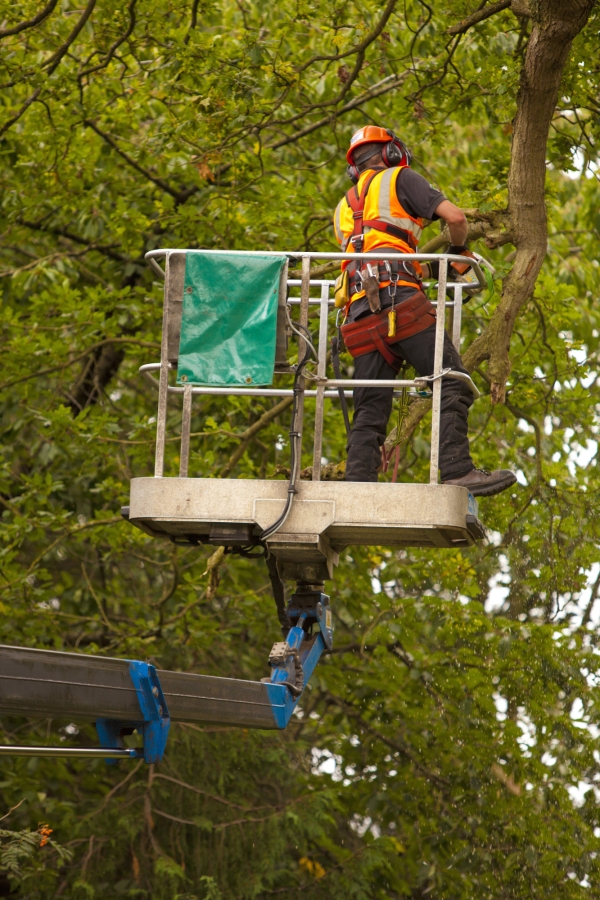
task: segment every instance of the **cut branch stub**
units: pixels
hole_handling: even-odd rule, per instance
[[[483,213],[476,209],[464,209],[463,211],[468,221],[467,243],[483,239],[488,249],[495,249],[507,243],[514,243],[507,210],[495,210],[488,213]],[[420,248],[420,252],[431,253],[447,246],[450,242],[450,235],[446,226],[439,234],[432,238]]]

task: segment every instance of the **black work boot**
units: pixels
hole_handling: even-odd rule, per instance
[[[499,493],[512,486],[516,481],[516,476],[512,471],[502,469],[491,472],[481,469],[473,468],[470,472],[459,478],[445,480],[442,484],[466,487],[473,496],[491,496]]]

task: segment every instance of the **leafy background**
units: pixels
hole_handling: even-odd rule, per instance
[[[344,154],[351,132],[367,121],[393,126],[415,151],[415,167],[463,208],[488,213],[504,209],[517,85],[532,22],[505,9],[454,39],[445,30],[473,9],[467,2],[290,2],[132,0],[126,4],[51,2],[41,23],[16,32],[14,27],[39,13],[36,2],[1,3],[0,132],[2,334],[0,638],[1,643],[150,659],[160,667],[259,679],[278,628],[264,564],[150,539],[120,520],[130,477],[152,474],[156,394],[136,370],[159,356],[162,288],[142,257],[154,247],[334,250],[330,214],[346,185]],[[118,896],[210,900],[257,898],[584,898],[599,882],[597,641],[600,581],[597,505],[598,181],[595,166],[600,98],[597,11],[573,45],[547,147],[549,251],[534,294],[517,321],[510,351],[513,367],[505,406],[489,404],[485,364],[474,375],[483,394],[469,420],[476,463],[518,470],[518,487],[479,506],[491,539],[468,550],[347,549],[330,587],[336,627],[336,650],[322,662],[286,734],[176,725],[160,767],[4,757],[0,784],[7,831],[0,832],[2,893],[26,898]],[[193,406],[192,476],[270,477],[287,461],[285,408],[250,439],[244,433],[273,403],[204,398]],[[94,729],[82,722],[1,718],[2,742],[95,744]],[[496,295],[473,300],[465,310],[464,348],[486,327],[515,252],[509,244],[490,254],[497,271]],[[428,461],[427,420],[404,448],[401,480],[425,480]],[[338,409],[327,412],[324,454],[332,464],[344,458],[345,437]],[[168,476],[177,474],[180,410],[175,401],[169,411]],[[44,823],[56,839],[39,848]]]

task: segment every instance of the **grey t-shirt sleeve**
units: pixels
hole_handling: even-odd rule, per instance
[[[437,190],[421,175],[409,168],[403,168],[396,181],[396,189],[398,201],[410,215],[416,218],[424,218],[430,220],[436,220],[440,218],[434,211],[441,202],[446,199],[443,193]]]

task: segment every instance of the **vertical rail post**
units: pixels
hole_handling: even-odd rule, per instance
[[[289,260],[286,260],[281,272],[279,285],[276,327],[276,344],[275,363],[276,367],[288,367],[287,354],[288,347],[287,332],[287,287],[289,264]]]
[[[164,466],[168,396],[168,375],[169,371],[168,346],[169,302],[168,297],[169,275],[169,255],[167,252],[164,291],[161,349],[161,364],[159,382],[159,392],[157,418],[155,464],[154,477],[164,477]]]
[[[448,259],[443,255],[440,259],[438,283],[437,308],[435,344],[434,369],[433,373],[436,378],[433,383],[431,442],[430,465],[430,484],[438,484],[440,425],[442,379],[440,375],[443,368],[443,357],[445,330],[445,308]]]
[[[193,384],[185,384],[183,396],[182,419],[181,441],[180,456],[180,466],[179,477],[184,478],[188,477],[190,447],[191,417],[192,407],[193,388]]]
[[[321,481],[321,466],[323,435],[324,403],[325,399],[324,395],[325,385],[318,382],[316,392],[316,398],[312,481]],[[319,378],[325,378],[326,374],[329,300],[329,293],[330,289],[328,284],[323,284],[321,288],[321,294],[317,374]]]
[[[310,270],[311,260],[309,254],[303,254],[302,259],[301,282],[300,325],[306,329],[308,325],[309,302],[310,296]],[[298,384],[301,392],[298,399],[296,422],[297,441],[296,448],[298,461],[296,481],[295,487],[300,479],[304,418],[304,399],[305,379],[301,377]],[[298,341],[298,363],[302,360],[308,348],[306,341],[299,336]]]
[[[461,333],[462,321],[463,289],[462,284],[457,284],[454,288],[453,316],[452,325],[452,341],[456,349],[460,354]]]

